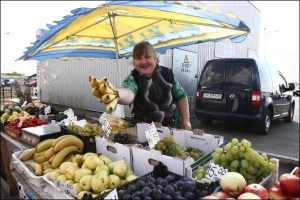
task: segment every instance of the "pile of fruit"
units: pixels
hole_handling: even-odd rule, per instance
[[[82,141],[76,137],[72,135],[65,135],[59,137],[55,139],[48,139],[41,142],[34,148],[27,151],[26,154],[21,157],[21,161],[25,162],[27,160],[26,165],[33,169],[35,175],[40,176],[52,171],[56,170],[63,162],[71,160],[75,153],[80,153],[82,150],[84,145]]]
[[[109,191],[134,179],[138,178],[133,172],[127,165],[125,160],[123,159],[114,162],[109,158],[105,155],[99,155],[95,153],[89,152],[83,155],[81,154],[76,154],[72,159],[72,161],[63,162],[59,167],[59,170],[52,172],[49,177],[53,182],[55,178],[56,179],[73,186],[77,193],[77,199],[81,199],[85,193],[90,194],[94,197],[99,195],[100,193],[104,193]]]
[[[22,121],[18,118],[17,118],[12,122],[6,125],[6,127],[7,127],[14,131],[18,132],[22,132],[22,129],[25,128],[39,126],[47,124],[49,124],[50,123],[46,120],[42,120],[33,116],[29,118],[23,118],[23,121]]]
[[[116,142],[122,144],[133,144],[137,143],[137,139],[136,136],[131,135],[130,133],[124,132],[122,133],[118,133],[114,135],[113,142]]]
[[[72,122],[66,127],[70,130],[83,136],[90,136],[103,135],[104,133],[104,132],[101,126],[100,126],[96,123],[87,123],[82,127],[78,125],[74,124],[74,122]]]
[[[164,155],[175,157],[173,156],[188,156],[192,157],[195,161],[199,159],[204,156],[204,153],[200,149],[191,147],[185,147],[181,146],[175,141],[173,136],[171,135],[166,135],[166,136],[158,141],[154,147],[154,149],[161,151]]]
[[[226,169],[230,172],[238,172],[246,179],[247,185],[254,183],[259,183],[265,178],[272,173],[276,171],[275,165],[277,161],[273,158],[269,158],[265,153],[260,154],[251,148],[251,142],[245,139],[240,142],[235,138],[234,138],[222,148],[221,147],[215,148],[214,152],[211,155],[214,163]],[[194,173],[194,177],[201,181],[201,178],[205,177],[206,172],[206,168],[203,166],[199,166],[199,167],[195,174]]]
[[[1,123],[4,123],[6,121],[11,122],[15,120],[13,119],[16,119],[22,111],[20,107],[18,106],[8,105],[10,106],[1,105]]]
[[[92,89],[92,94],[106,104],[107,104],[106,108],[106,112],[108,113],[112,113],[116,107],[118,100],[119,97],[118,92],[108,79],[107,77],[104,77],[100,79],[100,80],[92,76],[89,76],[89,81],[91,85]]]
[[[299,198],[300,187],[299,174],[299,166],[298,168],[298,176],[293,174],[283,174],[280,176],[279,181],[274,184],[271,188],[266,188],[259,184],[254,183],[247,185],[244,177],[240,173],[236,172],[229,172],[222,176],[220,185],[221,185],[222,190],[219,191],[211,195],[209,195],[201,199],[295,199]]]

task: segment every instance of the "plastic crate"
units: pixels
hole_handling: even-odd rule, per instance
[[[82,154],[84,154],[88,152],[91,152],[96,153],[96,146],[95,137],[93,136],[84,136],[72,131],[66,127],[61,127],[61,134],[64,135],[73,135],[77,137],[83,141],[84,145]]]
[[[4,127],[5,133],[6,134],[12,138],[16,140],[20,141],[22,134],[22,132],[18,132],[6,126]]]
[[[183,176],[167,171],[164,176],[158,176],[156,172],[154,171],[151,172],[146,174],[123,185],[116,188],[118,190],[116,191],[122,190],[126,190],[129,186],[134,184],[138,182],[141,178],[142,177],[146,178],[150,177],[154,177],[155,178],[160,177],[164,178],[168,175],[172,175],[175,177],[175,181],[176,181],[180,180]],[[215,185],[215,183],[213,182],[207,183],[203,183],[197,182],[198,189],[201,190],[207,190],[211,194],[217,189],[219,185]],[[109,190],[108,192],[101,194],[96,197],[93,198],[89,195],[85,195],[83,199],[88,199],[101,200],[105,199],[105,198],[110,192]]]

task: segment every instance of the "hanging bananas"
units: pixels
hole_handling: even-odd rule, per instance
[[[118,92],[116,89],[108,79],[107,77],[102,77],[100,80],[92,76],[89,76],[89,81],[91,85],[92,89],[92,94],[99,99],[104,103],[107,104],[106,111],[107,113],[111,113],[115,110],[118,100],[119,97]]]

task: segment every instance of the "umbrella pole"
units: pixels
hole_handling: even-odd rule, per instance
[[[117,83],[118,87],[121,87],[121,80],[120,71],[119,60],[118,51],[116,51],[116,56],[117,72],[117,79],[118,79]],[[124,111],[124,105],[117,104],[117,106],[114,114],[119,117],[122,118],[126,117],[125,116]],[[115,43],[117,46],[116,42],[115,40]]]

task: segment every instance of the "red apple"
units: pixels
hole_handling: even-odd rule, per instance
[[[283,178],[287,176],[288,176],[292,175],[288,173],[286,173],[282,174],[279,178],[279,181]]]
[[[221,185],[222,190],[230,195],[232,196],[230,197],[237,197],[244,192],[244,190],[246,186],[246,181],[244,177],[239,173],[235,172],[229,172],[222,176],[220,185]]]
[[[284,195],[279,188],[272,187],[268,189],[267,189],[269,197],[271,200],[274,199],[287,199],[287,196]]]
[[[260,197],[255,194],[248,192],[246,192],[238,196],[237,200],[248,199],[262,199]]]
[[[218,200],[220,199],[212,195],[207,195],[209,196],[205,196],[200,199],[204,200],[208,200],[213,199]]]
[[[247,186],[246,187],[244,191],[245,194],[247,192],[255,194],[261,198],[262,199],[268,199],[268,193],[266,189],[261,185],[253,183],[254,184],[251,184]]]
[[[299,195],[299,189],[300,185],[299,182],[299,178],[294,175],[290,174],[283,177],[280,177],[280,186],[282,193],[288,196],[292,196],[293,197]]]
[[[295,171],[295,176],[299,178],[299,173],[300,167],[297,167]]]
[[[231,198],[231,196],[227,193],[223,191],[219,191],[214,194],[212,195],[220,199],[224,199]]]
[[[280,182],[278,181],[271,187],[274,187],[280,189]]]

